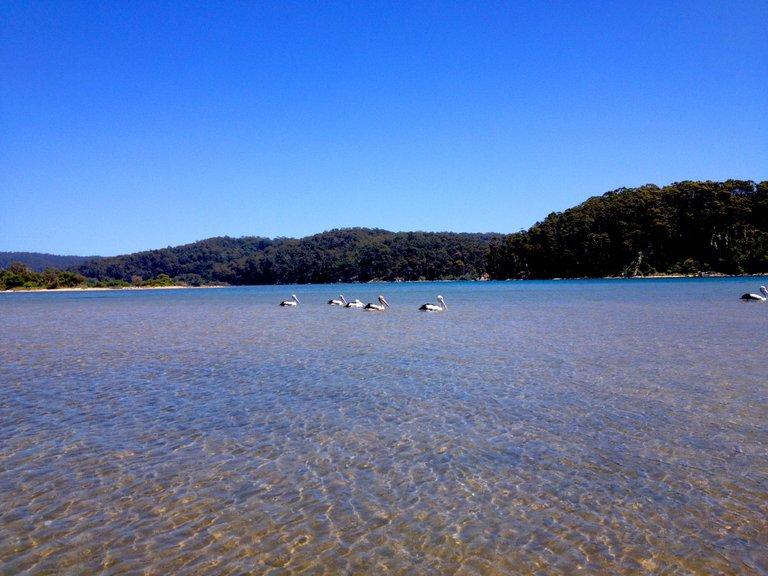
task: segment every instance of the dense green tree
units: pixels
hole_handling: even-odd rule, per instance
[[[61,271],[56,268],[50,267],[43,272],[36,272],[24,263],[13,261],[7,270],[0,270],[0,290],[9,290],[17,288],[38,289],[46,288],[50,289],[81,286],[85,284],[86,278],[80,274],[68,271]]]
[[[177,283],[166,274],[160,274],[155,278],[148,280],[146,280],[140,283],[140,286],[145,287],[168,287],[175,286]]]

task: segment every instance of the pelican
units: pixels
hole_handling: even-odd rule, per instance
[[[296,306],[299,304],[299,300],[295,294],[293,294],[290,300],[287,300],[280,302],[280,306]]]
[[[444,299],[442,295],[438,295],[437,299],[441,304],[430,304],[432,303],[423,304],[418,310],[433,312],[441,312],[447,310],[447,306]]]
[[[746,293],[741,296],[741,299],[745,301],[764,301],[768,300],[768,289],[764,286],[760,286],[760,292],[763,294]]]
[[[347,302],[344,306],[344,307],[349,308],[362,308],[364,307],[363,303],[359,299],[355,299],[355,300]]]
[[[329,305],[338,306],[344,306],[348,303],[342,293],[339,300],[333,299],[329,300],[328,303]]]
[[[369,303],[365,305],[364,309],[371,311],[384,311],[390,307],[384,296],[380,295],[378,299],[379,304]]]

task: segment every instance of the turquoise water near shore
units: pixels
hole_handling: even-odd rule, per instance
[[[0,574],[712,574],[768,574],[768,522],[768,302],[741,302],[738,296],[766,283],[764,278],[683,279],[279,286],[188,290],[0,294]],[[382,293],[393,307],[382,314],[327,306],[339,293],[371,303]],[[421,313],[416,308],[442,294],[450,307],[443,313]],[[293,309],[276,306],[294,292],[302,303]]]

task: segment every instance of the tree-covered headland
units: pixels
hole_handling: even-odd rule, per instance
[[[732,274],[758,274],[768,272],[768,182],[730,180],[723,182],[682,182],[663,187],[652,185],[619,189],[591,198],[576,207],[551,214],[527,230],[508,235],[453,233],[399,232],[362,228],[336,229],[300,239],[249,237],[240,238],[216,237],[186,245],[108,258],[93,258],[60,271],[35,272],[18,262],[0,272],[0,289],[81,285],[169,285],[318,283],[458,279],[532,279],[715,273]]]
[[[695,274],[703,272],[716,272],[726,274],[752,274],[768,272],[768,182],[730,180],[725,182],[682,182],[661,188],[653,184],[631,189],[620,189],[592,198],[569,210],[552,214],[526,231],[507,236],[501,244],[494,247],[489,255],[489,274],[495,278],[567,278],[646,275],[653,274]]]

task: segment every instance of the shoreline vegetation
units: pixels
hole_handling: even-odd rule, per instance
[[[125,290],[129,291],[154,290],[168,290],[191,289],[201,289],[224,288],[225,286],[218,285],[202,286],[192,286],[175,285],[171,286],[138,286],[116,287],[105,287],[83,286],[59,288],[20,288],[1,291],[5,293],[27,293],[50,292],[70,292],[93,291],[121,291]]]
[[[216,237],[185,245],[112,257],[90,258],[58,270],[61,260],[47,260],[38,253],[34,269],[21,259],[31,253],[0,253],[0,290],[47,288],[56,289],[84,286],[107,288],[173,286],[322,284],[414,281],[562,279],[595,278],[639,278],[760,275],[768,272],[768,181],[728,180],[724,182],[680,182],[661,188],[652,184],[630,189],[622,188],[596,196],[569,210],[551,214],[527,230],[513,233],[396,232],[365,228],[335,229],[304,238]]]

